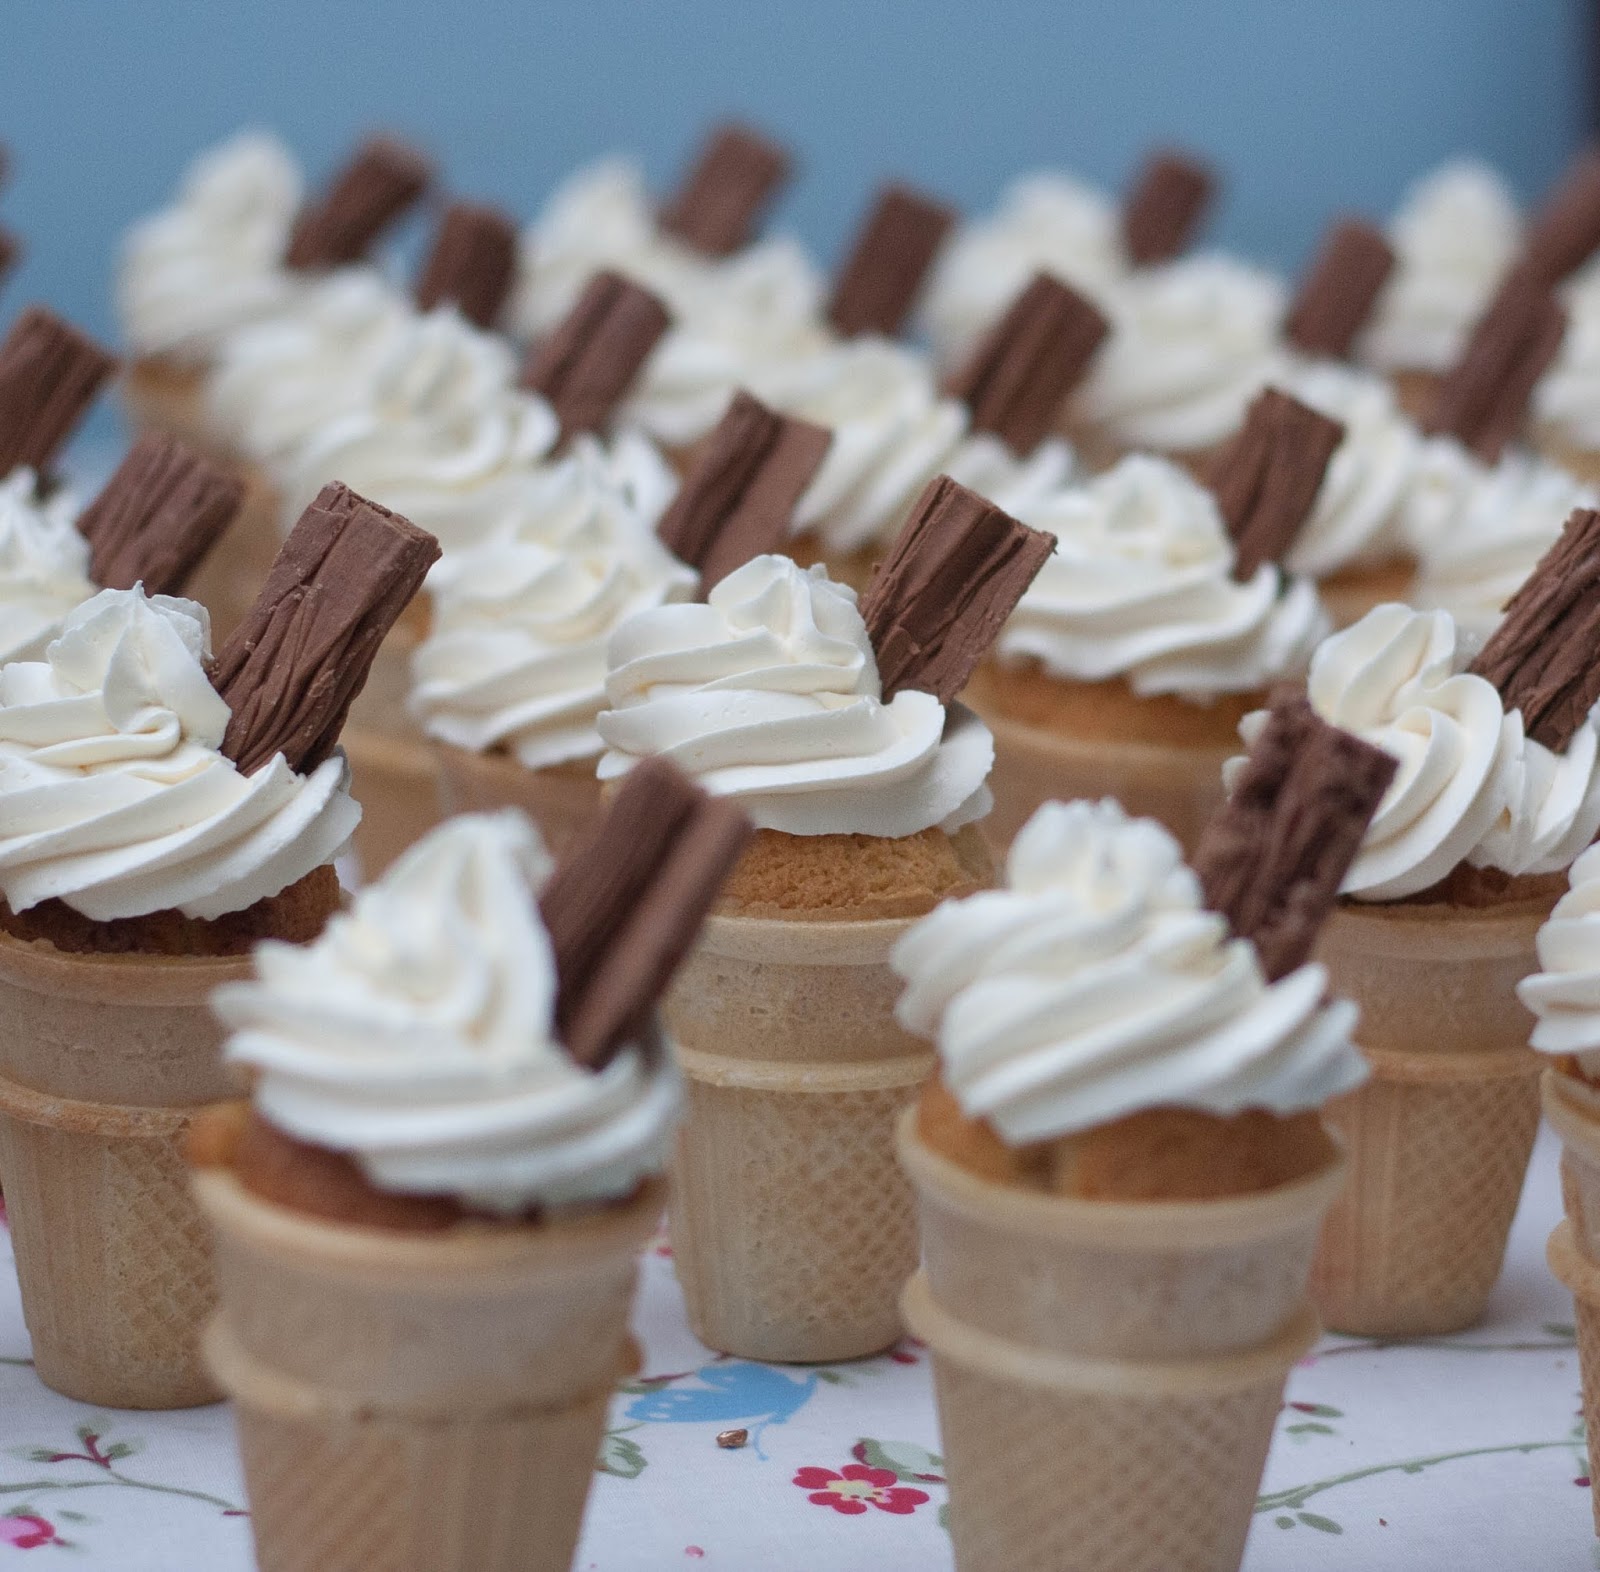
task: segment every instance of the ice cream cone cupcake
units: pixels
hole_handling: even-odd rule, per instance
[[[704,803],[665,767],[617,808],[608,852],[554,874],[535,830],[515,813],[456,818],[420,840],[310,948],[259,950],[256,980],[220,990],[216,1007],[233,1032],[226,1055],[255,1076],[252,1104],[216,1109],[190,1145],[200,1203],[216,1235],[221,1304],[205,1338],[208,1364],[236,1404],[258,1561],[269,1572],[424,1572],[538,1568],[564,1572],[573,1554],[613,1386],[634,1358],[627,1330],[640,1251],[658,1223],[679,1083],[649,1010],[746,832],[732,808]],[[373,1508],[356,1516],[307,1504],[346,1501],[354,1488]],[[443,1474],[460,1482],[442,1509],[434,1487]],[[627,905],[593,899],[621,884]]]
[[[218,1393],[198,1361],[197,1334],[214,1296],[203,1228],[189,1198],[178,1152],[197,1108],[231,1091],[207,1005],[208,990],[242,972],[250,944],[267,936],[301,944],[315,937],[340,898],[331,863],[359,819],[335,745],[343,716],[381,633],[418,584],[435,549],[425,535],[346,496],[331,496],[292,537],[260,614],[212,661],[205,610],[191,601],[108,588],[70,613],[42,659],[0,669],[0,796],[7,808],[0,844],[0,1149],[26,1318],[41,1379],[78,1400],[106,1406],[174,1407],[214,1400]]]
[[[1303,928],[1289,945],[1276,919],[1262,919],[1260,954],[1206,904],[1231,864],[1236,931],[1244,906],[1290,908],[1286,886],[1320,888],[1324,912],[1338,878],[1338,852],[1321,869],[1277,867],[1278,884],[1255,883],[1240,860],[1272,861],[1267,840],[1237,833],[1202,889],[1168,832],[1107,802],[1044,805],[1012,846],[1003,889],[944,905],[898,944],[892,962],[907,984],[898,1016],[938,1044],[942,1076],[900,1122],[899,1155],[918,1193],[925,1263],[904,1292],[907,1325],[932,1348],[957,1568],[1221,1572],[1239,1565],[1287,1372],[1318,1334],[1305,1289],[1319,1222],[1342,1181],[1342,1161],[1316,1110],[1364,1077],[1349,1003],[1328,1001],[1326,971],[1304,961],[1312,935]],[[1379,756],[1320,782],[1335,795],[1363,780],[1370,810],[1389,768]],[[1289,740],[1313,769],[1341,765],[1301,714]],[[1360,833],[1360,808],[1353,826],[1322,822],[1301,841],[1301,856],[1319,833],[1348,850]],[[1303,812],[1316,789],[1308,774],[1278,793]],[[1140,1503],[1176,1483],[1173,1512],[1152,1516]]]
[[[1311,581],[1286,575],[1277,563],[1313,501],[1341,428],[1281,394],[1270,394],[1257,417],[1261,446],[1241,447],[1221,470],[1216,496],[1175,465],[1153,457],[1130,457],[1104,475],[1025,510],[1026,520],[1056,537],[1053,556],[1018,606],[968,695],[996,737],[992,839],[1002,849],[1041,803],[1054,798],[1116,795],[1132,812],[1157,818],[1190,846],[1221,798],[1221,771],[1240,717],[1273,684],[1298,678],[1329,623]],[[1298,483],[1267,492],[1254,485],[1263,453],[1279,445]],[[1278,430],[1274,410],[1295,410],[1293,429]]]
[[[687,765],[707,789],[741,803],[761,831],[728,885],[665,1010],[687,1082],[687,1110],[674,1164],[673,1243],[692,1328],[707,1345],[741,1357],[786,1361],[838,1360],[881,1351],[900,1334],[896,1295],[918,1251],[910,1194],[893,1161],[893,1122],[928,1072],[932,1056],[894,1022],[889,950],[911,922],[947,896],[968,893],[988,881],[988,855],[973,826],[987,808],[988,733],[951,699],[1048,545],[948,479],[931,488],[859,609],[853,591],[779,556],[758,556],[714,586],[705,605],[668,606],[634,617],[612,635],[600,778],[613,781],[656,753]]]
[[[1321,646],[1312,660],[1308,694],[1319,713],[1395,756],[1401,768],[1344,882],[1343,897],[1319,952],[1339,989],[1363,1009],[1359,1039],[1374,1068],[1372,1081],[1328,1112],[1349,1150],[1352,1179],[1325,1226],[1312,1285],[1324,1320],[1338,1331],[1375,1336],[1428,1335],[1458,1330],[1477,1321],[1500,1266],[1538,1120],[1538,1059],[1526,1049],[1529,1021],[1516,996],[1516,982],[1534,968],[1534,937],[1554,898],[1553,882],[1600,828],[1597,736],[1581,696],[1591,682],[1592,651],[1564,641],[1560,598],[1583,590],[1586,514],[1579,513],[1475,661],[1447,614],[1384,606]]]

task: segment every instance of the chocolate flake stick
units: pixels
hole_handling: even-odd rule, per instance
[[[1022,290],[1000,320],[982,338],[964,364],[946,382],[946,392],[968,404],[974,429],[995,434],[1018,456],[1027,456],[1053,427],[1063,403],[1081,379],[1110,329],[1108,321],[1090,301],[1056,278],[1041,272]]]
[[[955,210],[900,183],[882,187],[840,271],[827,311],[827,321],[845,338],[874,332],[891,337],[898,335],[942,243],[957,219]]]
[[[1146,266],[1170,260],[1182,253],[1191,242],[1214,196],[1215,180],[1210,167],[1178,150],[1159,150],[1145,161],[1123,207],[1122,228],[1124,247],[1133,266]]]
[[[114,358],[74,327],[44,307],[35,305],[21,313],[0,348],[0,477],[25,464],[41,474],[47,470],[59,447],[77,424],[116,363]]]
[[[1508,604],[1502,621],[1468,669],[1495,684],[1506,710],[1521,710],[1526,735],[1555,751],[1564,752],[1600,697],[1600,512],[1581,508],[1573,510],[1560,536]]]
[[[1306,353],[1337,359],[1345,359],[1356,336],[1367,321],[1378,294],[1396,263],[1395,253],[1381,230],[1361,218],[1349,218],[1336,222],[1326,234],[1290,308],[1284,327],[1284,337]]]
[[[602,429],[671,322],[667,309],[655,294],[609,270],[594,276],[569,314],[542,343],[531,349],[523,372],[522,385],[542,395],[550,403],[560,422],[563,439]]]
[[[331,268],[351,263],[361,258],[380,233],[420,198],[432,180],[431,164],[421,153],[398,139],[381,135],[363,142],[320,200],[305,207],[294,226],[284,260],[286,267],[300,270]]]
[[[517,232],[511,218],[493,206],[456,201],[445,209],[432,247],[416,284],[415,297],[420,310],[428,311],[443,303],[455,304],[465,318],[481,328],[490,329],[498,317],[514,280]]]
[[[1052,535],[1029,528],[945,474],[929,482],[871,581],[859,606],[877,657],[884,701],[905,689],[927,691],[947,705],[963,690],[976,666],[1055,547]]]
[[[1565,330],[1566,312],[1533,273],[1520,267],[1509,276],[1473,330],[1459,361],[1443,378],[1426,429],[1433,433],[1453,435],[1486,462],[1493,463],[1522,427],[1533,388],[1556,355]]]
[[[700,572],[702,595],[754,556],[779,549],[788,537],[793,510],[822,463],[833,438],[829,430],[801,420],[781,416],[743,390],[738,392],[656,527],[658,536],[673,553]]]
[[[141,582],[148,594],[180,594],[197,566],[237,513],[246,489],[242,481],[221,471],[171,436],[150,432],[138,439],[98,496],[80,516],[77,526],[91,547],[91,579],[105,588],[128,589]]]
[[[753,832],[748,818],[733,802],[704,794],[670,761],[652,757],[635,766],[623,780],[603,817],[586,836],[568,848],[542,892],[541,907],[555,953],[558,981],[557,1022],[569,1053],[581,1064],[600,1070],[622,1045],[641,1036],[652,1009],[693,942],[718,893]]]
[[[360,692],[382,640],[421,585],[441,551],[433,537],[409,521],[334,482],[324,487],[286,540],[253,607],[217,657],[211,679],[232,712],[221,750],[247,775],[281,751],[297,773],[312,770],[333,752],[352,701]]]
[[[1600,147],[1591,146],[1579,154],[1569,165],[1552,193],[1531,221],[1525,241],[1522,266],[1547,287],[1558,283],[1578,269],[1600,246]]]
[[[14,233],[0,225],[0,281],[4,280],[20,260],[23,253],[22,243]]]
[[[792,172],[788,152],[749,126],[730,123],[712,129],[696,159],[675,196],[662,207],[658,220],[662,230],[709,257],[723,257],[735,252],[751,241],[762,213]]]
[[[1390,755],[1323,721],[1302,696],[1276,702],[1231,795],[1206,826],[1192,863],[1201,881],[1205,905],[1227,918],[1235,933],[1254,942],[1268,981],[1276,981],[1305,963],[1338,897],[1339,888],[1398,765]]]
[[[1344,437],[1344,426],[1278,389],[1268,387],[1254,398],[1241,430],[1225,444],[1213,463],[1210,485],[1235,546],[1234,578],[1247,583],[1263,563],[1280,561],[1310,513],[1331,457]]]

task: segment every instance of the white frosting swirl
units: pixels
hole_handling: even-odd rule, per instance
[[[526,818],[506,813],[449,820],[413,846],[310,946],[265,943],[256,950],[256,980],[218,989],[215,1010],[232,1031],[225,1057],[256,1070],[255,1103],[268,1122],[296,1138],[352,1155],[376,1188],[406,1194],[451,1195],[478,1209],[504,1214],[620,1199],[664,1166],[680,1093],[669,1063],[627,1047],[598,1073],[576,1064],[555,1037],[555,959],[534,899],[551,861]]]
[[[1600,825],[1600,737],[1591,718],[1561,755],[1524,736],[1520,711],[1505,712],[1493,684],[1463,670],[1469,656],[1448,613],[1388,605],[1377,607],[1359,622],[1326,640],[1313,656],[1307,689],[1313,705],[1325,719],[1389,753],[1399,765],[1341,888],[1361,901],[1395,900],[1430,889],[1462,862],[1515,875],[1560,871],[1593,840]],[[1264,711],[1246,717],[1240,732],[1251,743],[1265,720]],[[1235,759],[1228,770],[1230,781],[1243,761]]]
[[[1285,565],[1290,572],[1321,578],[1349,567],[1375,564],[1403,554],[1402,523],[1422,444],[1413,424],[1400,410],[1389,385],[1377,376],[1325,359],[1298,365],[1285,377],[1284,390],[1344,425],[1345,435],[1332,456],[1312,508],[1286,555]]]
[[[1397,262],[1374,304],[1372,315],[1356,346],[1359,358],[1384,371],[1415,369],[1441,373],[1457,361],[1470,332],[1515,259],[1522,242],[1522,222],[1515,199],[1501,177],[1482,163],[1462,160],[1442,165],[1409,189],[1387,229]]]
[[[117,278],[117,306],[125,337],[136,355],[169,357],[202,365],[216,352],[223,335],[281,309],[293,296],[299,283],[281,264],[303,195],[301,175],[290,154],[274,136],[245,131],[205,154],[192,165],[172,206],[136,224],[125,237]]]
[[[1221,694],[1253,691],[1303,671],[1329,620],[1309,580],[1285,579],[1276,567],[1264,564],[1246,584],[1233,580],[1234,551],[1211,494],[1180,468],[1163,460],[1134,454],[1082,487],[1064,490],[1019,513],[1025,522],[1056,535],[1056,548],[1023,597],[996,643],[1001,662],[1036,659],[1051,675],[1084,683],[1123,677],[1141,695],[1178,694],[1203,703]]]
[[[1586,451],[1600,450],[1600,282],[1592,274],[1584,286],[1567,292],[1568,323],[1557,356],[1533,391],[1531,414],[1536,425],[1566,443]]]
[[[1182,453],[1207,448],[1226,438],[1241,424],[1249,402],[1267,384],[1282,376],[1288,358],[1279,336],[1288,298],[1281,279],[1228,256],[1205,253],[1131,273],[1103,297],[1112,328],[1076,398],[1076,408],[1084,420],[1102,429],[1126,447]]]
[[[606,643],[616,627],[633,614],[693,595],[698,577],[658,543],[653,527],[659,504],[618,483],[609,455],[589,439],[581,439],[570,456],[530,478],[504,527],[475,547],[447,553],[430,576],[434,630],[413,658],[412,711],[428,734],[457,747],[479,752],[502,746],[531,769],[598,756],[604,749],[594,719],[606,704]]]
[[[1013,1146],[1070,1135],[1147,1109],[1182,1106],[1224,1116],[1261,1108],[1284,1116],[1313,1109],[1365,1080],[1366,1066],[1351,1040],[1357,1013],[1348,1001],[1325,1003],[1326,969],[1311,964],[1267,985],[1252,944],[1229,937],[1224,919],[1200,908],[1199,888],[1174,839],[1154,821],[1128,819],[1119,804],[1045,803],[1024,827],[1008,855],[1006,888],[944,903],[899,941],[890,962],[908,985],[896,1011],[903,1025],[937,1040],[945,1081],[967,1115],[986,1119]]]
[[[36,660],[59,631],[66,614],[96,592],[88,577],[89,548],[76,526],[77,504],[72,494],[63,489],[44,501],[37,498],[37,479],[33,470],[22,466],[0,481],[0,666],[19,660]]]
[[[829,580],[821,567],[803,570],[787,558],[761,555],[720,582],[704,604],[662,606],[620,625],[609,642],[607,692],[611,708],[598,716],[597,727],[608,748],[597,769],[601,780],[616,779],[646,755],[667,755],[711,793],[735,798],[757,826],[794,834],[856,833],[897,838],[940,825],[952,831],[988,812],[993,743],[986,728],[958,705],[947,710],[931,694],[906,690],[883,702],[876,660],[852,590]]]
[[[281,753],[246,778],[218,751],[230,713],[206,678],[210,624],[203,606],[171,597],[147,597],[137,590],[100,592],[70,614],[42,662],[17,662],[0,669],[0,892],[15,912],[56,897],[95,921],[108,921],[174,908],[191,917],[214,918],[275,894],[334,858],[354,829],[361,812],[348,795],[345,759],[337,754],[305,778],[291,771]]]
[[[1096,298],[1128,270],[1121,242],[1119,209],[1104,193],[1067,174],[1046,171],[1023,176],[1008,186],[992,214],[966,222],[945,246],[928,281],[918,317],[942,365],[958,363],[1039,271],[1046,272]]]
[[[1537,948],[1540,970],[1517,984],[1522,1003],[1538,1017],[1530,1042],[1535,1049],[1555,1055],[1575,1054],[1589,1077],[1600,1076],[1600,847],[1592,847],[1575,861],[1569,873],[1569,888],[1538,932]]]

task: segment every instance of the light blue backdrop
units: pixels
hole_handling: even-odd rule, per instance
[[[1287,265],[1298,260],[1332,209],[1387,210],[1410,175],[1457,149],[1485,154],[1529,196],[1544,188],[1584,132],[1591,28],[1587,0],[893,0],[597,0],[561,5],[458,0],[0,0],[0,131],[18,165],[0,216],[27,239],[30,260],[0,301],[0,318],[40,296],[95,330],[109,334],[108,281],[116,237],[128,219],[160,202],[193,151],[246,121],[276,126],[320,173],[362,129],[387,123],[436,149],[455,188],[528,213],[559,175],[600,150],[636,149],[658,181],[671,178],[707,117],[730,108],[754,115],[795,144],[805,163],[780,219],[831,256],[881,173],[902,173],[968,206],[986,202],[1014,171],[1052,162],[1119,184],[1143,145],[1176,136],[1208,151],[1229,174],[1217,239]]]

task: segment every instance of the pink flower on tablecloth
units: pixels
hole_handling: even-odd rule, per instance
[[[866,1512],[868,1505],[895,1515],[908,1515],[931,1498],[924,1491],[899,1485],[894,1471],[857,1463],[846,1465],[839,1471],[812,1466],[800,1468],[792,1480],[793,1484],[810,1492],[808,1499],[814,1504],[829,1507],[845,1515],[859,1515]]]
[[[0,1516],[0,1545],[25,1550],[43,1547],[58,1542],[54,1526],[43,1518],[30,1514],[18,1514],[11,1516]]]

